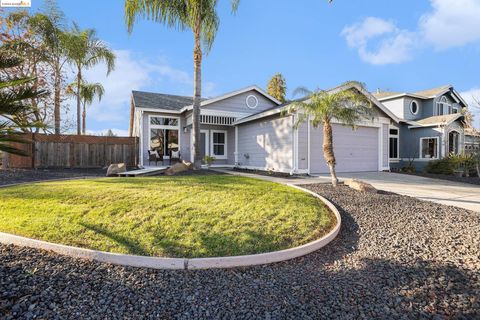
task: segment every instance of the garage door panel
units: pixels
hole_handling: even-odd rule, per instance
[[[333,137],[334,151],[337,163],[336,168],[338,172],[378,171],[378,136],[379,132],[378,128],[364,127],[359,127],[355,130],[352,130],[351,127],[339,125],[333,125]],[[323,156],[323,130],[320,126],[319,128],[312,128],[311,133],[311,173],[327,173],[328,169]]]

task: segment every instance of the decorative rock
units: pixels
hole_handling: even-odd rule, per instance
[[[165,171],[165,175],[169,176],[173,175],[193,169],[193,167],[192,163],[184,160],[183,161],[174,165],[170,167]]]
[[[354,179],[349,179],[344,182],[344,184],[355,190],[363,192],[377,193],[377,190],[371,185],[362,181]]]
[[[126,167],[125,163],[121,163],[117,164],[112,164],[108,167],[106,176],[109,177],[116,176],[120,173],[126,172]]]

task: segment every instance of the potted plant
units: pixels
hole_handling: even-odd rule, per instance
[[[205,155],[203,159],[203,160],[207,166],[208,170],[209,169],[211,165],[216,159],[215,157],[207,155]]]

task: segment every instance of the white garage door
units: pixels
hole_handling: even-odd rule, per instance
[[[336,168],[337,172],[351,172],[374,171],[378,171],[378,167],[379,150],[378,141],[379,129],[370,127],[359,127],[355,130],[347,126],[337,125],[333,125],[333,136],[334,152],[336,159]],[[311,128],[311,173],[329,173],[323,154],[323,127]]]

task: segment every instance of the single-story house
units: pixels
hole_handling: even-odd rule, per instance
[[[298,126],[294,125],[299,114],[285,112],[289,103],[282,104],[257,86],[251,86],[215,98],[205,99],[201,102],[201,156],[210,155],[216,158],[214,165],[227,166],[236,166],[249,169],[270,170],[295,174],[314,174],[327,173],[328,169],[323,156],[322,144],[323,140],[321,127],[315,129],[308,120]],[[132,91],[131,105],[130,135],[139,137],[140,142],[139,155],[140,165],[144,166],[153,165],[149,160],[149,151],[155,150],[163,160],[168,160],[175,154],[186,160],[192,161],[192,97],[136,91]],[[375,112],[374,118],[358,124],[356,130],[334,121],[333,128],[334,150],[337,162],[337,172],[378,171],[389,170],[391,162],[389,158],[392,130],[401,130],[400,117],[393,112],[359,85],[353,83],[330,90],[358,90],[370,100]]]

